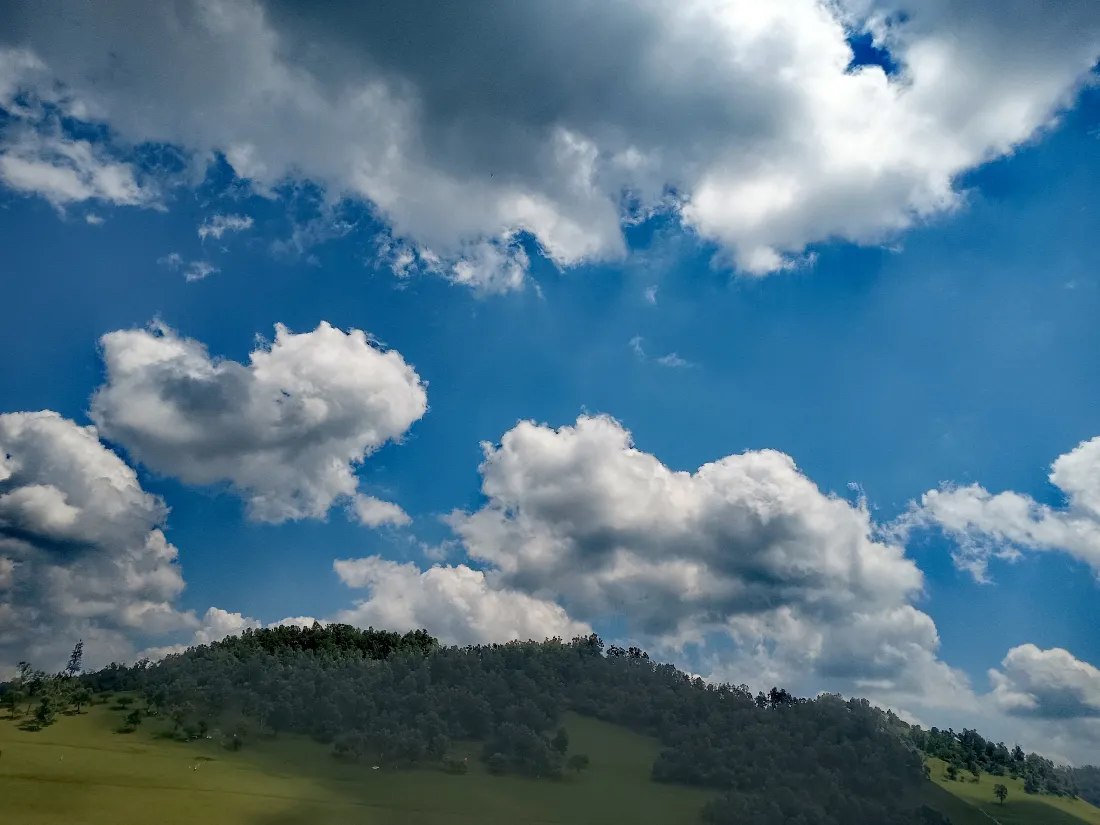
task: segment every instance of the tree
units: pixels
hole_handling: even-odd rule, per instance
[[[46,727],[54,723],[56,716],[56,711],[54,707],[53,698],[49,695],[44,695],[35,711],[34,717],[35,723],[38,729]]]
[[[1000,804],[1003,804],[1008,794],[1008,788],[1003,784],[998,783],[994,787],[993,791]]]
[[[130,730],[134,730],[142,723],[143,715],[142,711],[138,709],[133,709],[125,718],[126,725]]]
[[[551,744],[555,751],[564,756],[568,752],[569,738],[567,732],[563,727],[559,727],[551,742]]]
[[[70,701],[75,707],[77,714],[81,713],[82,707],[92,701],[92,695],[90,690],[85,687],[80,687],[73,691],[70,697]]]
[[[83,647],[83,641],[79,640],[74,647],[67,665],[64,672],[66,676],[72,678],[78,675],[82,669]]]
[[[579,774],[583,770],[588,768],[590,764],[589,757],[585,754],[578,754],[580,753],[571,755],[568,761],[568,765],[570,769]]]
[[[3,697],[3,704],[9,710],[10,718],[15,719],[20,705],[25,699],[24,691],[21,688],[11,685]]]

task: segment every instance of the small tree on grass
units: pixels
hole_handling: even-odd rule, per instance
[[[91,703],[92,699],[91,691],[85,687],[80,687],[73,691],[70,697],[71,702],[78,714],[81,713],[83,706]]]
[[[17,687],[11,686],[3,697],[3,703],[5,708],[7,708],[10,714],[10,718],[15,719],[18,713],[21,704],[25,698],[24,691]]]
[[[1003,784],[996,784],[993,790],[998,802],[1003,805],[1008,793],[1007,787]]]
[[[589,767],[590,763],[589,757],[585,754],[581,754],[577,753],[569,757],[568,764],[569,768],[578,774]]]
[[[138,709],[135,709],[125,716],[125,726],[123,730],[126,732],[132,732],[136,730],[138,726],[142,723],[143,717],[142,711]]]
[[[48,695],[42,697],[40,702],[34,713],[34,720],[36,728],[41,729],[53,724],[56,718],[56,711],[52,697]]]

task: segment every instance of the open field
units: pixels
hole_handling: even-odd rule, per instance
[[[1022,780],[1014,780],[1008,777],[996,777],[983,773],[977,783],[970,782],[971,774],[965,773],[966,781],[950,781],[945,778],[945,763],[937,759],[928,759],[932,779],[938,785],[983,812],[1003,825],[1081,825],[1085,823],[1100,825],[1100,810],[1080,799],[1074,800],[1061,797],[1030,795],[1024,793]],[[997,802],[993,793],[994,784],[1005,784],[1008,790],[1008,797],[1003,805]],[[983,817],[984,821],[989,825],[989,818]]]
[[[259,741],[234,754],[210,742],[181,743],[156,737],[157,725],[148,719],[133,735],[114,732],[124,714],[97,705],[81,716],[61,716],[56,724],[40,732],[24,732],[8,719],[0,719],[0,821],[31,825],[196,825],[397,825],[470,825],[488,823],[567,823],[581,825],[623,822],[671,825],[694,823],[709,793],[653,783],[648,779],[657,743],[619,728],[576,716],[566,719],[573,751],[590,754],[592,768],[561,783],[489,776],[475,758],[477,750],[469,747],[471,773],[459,777],[429,770],[373,771],[369,763],[345,764],[330,757],[330,748],[296,737]]]

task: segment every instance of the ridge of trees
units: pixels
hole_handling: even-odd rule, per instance
[[[967,771],[976,778],[983,772],[996,776],[1007,776],[1023,779],[1025,793],[1076,797],[1080,794],[1077,778],[1078,771],[1055,763],[1035,753],[1026,753],[1016,744],[1011,750],[1003,743],[985,739],[975,730],[964,729],[960,734],[952,730],[940,730],[934,727],[926,731],[917,726],[900,725],[906,728],[909,739],[926,755],[938,758],[947,763],[948,778],[955,779]]]
[[[169,656],[157,663],[117,664],[80,676],[80,659],[54,678],[22,666],[19,679],[0,687],[0,701],[7,708],[13,695],[29,709],[81,691],[137,691],[145,696],[145,713],[165,715],[181,739],[223,731],[227,747],[243,748],[251,738],[297,732],[331,745],[335,759],[370,759],[390,767],[431,766],[462,774],[467,763],[451,754],[457,742],[477,742],[479,756],[491,771],[554,779],[589,766],[588,755],[570,752],[567,733],[557,725],[563,711],[571,710],[655,737],[662,747],[652,769],[652,779],[714,789],[720,793],[700,814],[709,825],[832,825],[870,821],[891,825],[941,825],[948,820],[918,801],[927,773],[922,756],[938,756],[957,772],[967,770],[1022,777],[1029,792],[1075,795],[1079,774],[1035,755],[985,740],[974,731],[923,730],[861,700],[826,694],[807,700],[778,688],[752,695],[747,685],[709,684],[670,665],[657,663],[638,648],[605,647],[599,636],[446,648],[424,630],[405,633],[315,623],[312,627],[289,626],[254,630]]]

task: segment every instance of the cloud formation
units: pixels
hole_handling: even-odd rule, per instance
[[[1059,550],[1068,553],[1100,573],[1100,438],[1093,438],[1058,458],[1052,465],[1049,481],[1065,494],[1065,506],[1055,507],[1038,503],[1031,496],[1011,491],[994,494],[977,484],[965,486],[946,485],[940,489],[927,492],[897,523],[897,528],[903,535],[915,529],[937,528],[957,543],[954,560],[959,567],[972,573],[977,580],[986,582],[990,559],[1017,560],[1023,551]]]
[[[900,546],[880,542],[864,507],[821,492],[786,455],[770,450],[728,456],[691,472],[675,471],[633,445],[629,432],[608,416],[581,416],[574,425],[556,429],[523,421],[504,435],[499,445],[484,445],[485,460],[480,469],[486,504],[474,512],[454,512],[449,520],[471,558],[490,566],[493,585],[561,604],[570,615],[582,621],[624,620],[630,634],[671,648],[720,636],[734,643],[735,652],[723,654],[721,667],[744,668],[799,688],[844,687],[885,697],[918,696],[927,701],[964,701],[970,692],[965,679],[936,658],[939,639],[933,620],[911,604],[922,591],[922,575]]]
[[[229,214],[215,214],[199,225],[197,232],[201,240],[205,241],[208,236],[219,241],[226,232],[238,232],[247,230],[253,226],[253,220],[252,216]]]
[[[566,638],[592,632],[588,624],[571,619],[560,605],[519,592],[496,587],[485,573],[465,565],[449,566],[437,565],[422,571],[413,563],[402,564],[375,556],[360,559],[338,560],[334,563],[335,572],[348,587],[369,589],[370,596],[334,616],[332,621],[364,627],[382,627],[403,631],[426,628],[445,643],[463,645],[516,640],[540,640],[557,635]]]
[[[179,336],[166,326],[111,332],[100,339],[107,379],[92,397],[90,414],[106,438],[124,446],[133,458],[157,472],[200,485],[228,482],[243,499],[253,520],[276,523],[301,518],[322,518],[337,500],[352,501],[357,492],[356,466],[385,442],[398,440],[427,410],[425,387],[412,367],[395,350],[383,351],[361,330],[342,331],[322,322],[313,332],[296,334],[277,324],[274,341],[251,352],[248,365],[211,357],[201,342]],[[372,517],[376,523],[398,519],[392,508],[383,519],[376,505]]]
[[[506,253],[516,232],[528,232],[556,264],[568,266],[623,254],[623,225],[655,210],[668,210],[700,236],[723,246],[743,272],[762,274],[794,266],[812,243],[838,238],[870,244],[962,203],[955,182],[960,174],[1029,140],[1072,100],[1100,55],[1100,19],[1092,0],[1066,0],[1051,8],[1026,0],[901,4],[895,0],[680,2],[539,3],[490,0],[460,15],[426,2],[308,5],[290,0],[188,0],[166,6],[130,0],[104,7],[51,0],[15,0],[0,11],[0,30],[7,42],[5,85],[56,97],[59,81],[68,107],[107,124],[125,141],[167,141],[197,155],[218,151],[262,192],[293,176],[319,183],[332,199],[347,196],[367,201],[426,268],[463,282],[500,288],[522,285],[526,259]],[[868,30],[902,70],[889,76],[879,66],[853,66],[848,34]]]
[[[1011,649],[1002,662],[1002,670],[992,669],[989,674],[993,687],[991,696],[1000,709],[1011,715],[1051,720],[1091,719],[1100,717],[1100,670],[1088,663],[1076,658],[1066,650],[1058,648],[1043,650],[1032,644],[1026,644]]]
[[[58,662],[80,637],[88,643],[90,665],[131,656],[133,639],[148,634],[166,633],[196,625],[195,617],[173,607],[184,586],[174,546],[167,541],[162,530],[168,511],[162,500],[142,490],[134,471],[100,442],[95,427],[82,427],[52,411],[0,414],[0,668],[23,658],[47,665]]]

